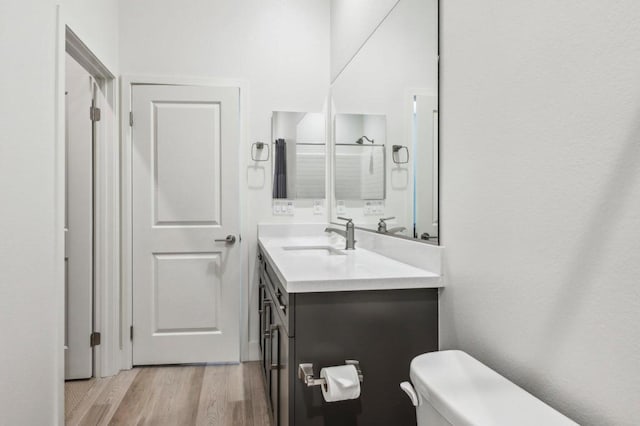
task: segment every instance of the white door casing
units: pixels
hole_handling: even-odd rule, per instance
[[[65,82],[66,90],[66,112],[65,135],[66,151],[65,244],[66,248],[65,259],[65,342],[67,349],[65,353],[65,379],[78,379],[92,377],[93,363],[92,350],[89,339],[93,329],[93,182],[92,174],[93,164],[93,134],[89,111],[92,101],[93,83],[91,75],[67,53]]]
[[[134,122],[132,133],[132,201],[133,234],[132,267],[134,340],[133,345],[133,365],[209,362],[217,363],[240,362],[240,283],[239,141],[239,88],[155,85],[134,85],[132,91],[132,107]],[[235,237],[235,244],[223,242],[228,235]]]

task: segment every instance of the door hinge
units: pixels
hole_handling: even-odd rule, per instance
[[[95,122],[100,121],[101,117],[101,112],[100,108],[93,106],[91,106],[90,109],[90,117],[91,121]]]
[[[101,334],[98,332],[92,332],[90,336],[90,346],[93,347],[94,347],[101,344]]]
[[[130,326],[130,340],[133,341],[133,338],[134,330],[133,326]]]
[[[129,122],[130,126],[133,126],[133,113],[134,112],[130,111],[129,116]]]

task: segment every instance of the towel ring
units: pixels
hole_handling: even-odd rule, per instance
[[[266,159],[260,159],[258,153],[264,149],[266,144],[263,142],[255,142],[252,144],[251,151],[251,159],[256,162],[265,162],[269,160],[270,156],[270,149],[271,148],[267,147],[267,155]],[[253,154],[255,153],[256,155]]]
[[[409,154],[408,147],[400,145],[393,145],[392,148],[392,159],[395,164],[407,164],[409,161]],[[406,161],[400,161],[399,152],[404,149],[406,152]]]

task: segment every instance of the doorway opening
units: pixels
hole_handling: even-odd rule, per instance
[[[118,211],[119,207],[118,186],[118,149],[116,141],[115,116],[115,77],[69,27],[65,27],[65,48],[60,59],[63,66],[64,101],[61,125],[64,129],[64,204],[64,346],[64,380],[73,380],[114,375],[119,369],[119,330],[117,324],[119,308],[119,287],[118,258],[119,254]]]

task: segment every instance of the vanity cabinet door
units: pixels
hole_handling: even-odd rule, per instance
[[[279,357],[278,366],[279,390],[279,406],[278,410],[279,416],[278,426],[289,426],[290,413],[289,409],[294,407],[289,401],[290,395],[290,384],[291,377],[290,352],[289,352],[291,340],[283,331],[278,341],[279,350],[278,353]]]
[[[262,338],[261,336],[262,346],[262,369],[265,377],[267,390],[268,391],[270,387],[270,374],[269,374],[271,362],[271,356],[272,352],[271,348],[270,329],[271,329],[273,316],[272,311],[272,307],[270,299],[266,298],[264,302],[263,314],[263,327],[261,330]]]
[[[259,281],[259,295],[258,308],[259,328],[259,332],[258,337],[259,345],[262,355],[262,350],[264,346],[264,342],[263,331],[265,327],[265,301],[266,297],[265,294],[266,292],[263,280],[260,276]]]
[[[279,418],[280,416],[279,410],[280,406],[280,380],[279,373],[280,349],[281,333],[281,327],[276,324],[272,324],[270,330],[270,363],[268,366],[268,390],[270,403],[272,408],[273,416],[276,425],[281,425]]]

